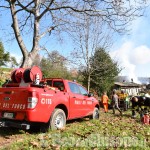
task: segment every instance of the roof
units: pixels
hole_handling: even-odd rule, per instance
[[[145,84],[150,84],[150,78],[148,77],[134,77],[136,78],[132,78],[132,79],[134,82],[134,84],[136,80],[136,83]],[[126,81],[127,83],[131,82],[131,79],[129,76],[117,76],[115,80],[117,81],[115,82],[121,82]]]
[[[140,87],[141,85],[136,83],[130,82],[116,82],[113,84],[123,87]]]

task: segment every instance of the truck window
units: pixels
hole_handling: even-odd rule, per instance
[[[47,80],[46,83],[46,85],[51,86],[52,86],[52,80]],[[45,84],[43,80],[42,82],[41,80],[40,85],[44,85]]]
[[[80,94],[80,91],[78,86],[77,85],[77,84],[70,82],[69,81],[69,86],[72,93]]]
[[[52,86],[52,80],[47,80],[47,85]]]
[[[88,94],[87,90],[81,86],[78,85],[80,90],[81,94],[87,96]]]
[[[53,81],[53,87],[57,87],[60,91],[64,91],[64,83],[61,81]]]

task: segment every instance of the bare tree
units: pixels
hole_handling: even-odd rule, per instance
[[[74,42],[75,52],[74,50],[71,54],[73,57],[74,58],[70,61],[74,64],[75,64],[81,68],[85,69],[84,72],[88,78],[87,85],[88,92],[90,89],[90,85],[91,75],[93,71],[93,67],[92,69],[90,63],[90,58],[95,55],[95,50],[99,47],[107,48],[110,47],[111,43],[111,41],[112,31],[104,24],[102,20],[96,17],[86,16],[85,16],[80,20],[79,20],[77,24],[71,27],[72,28],[68,30],[71,31],[70,37],[71,36]]]
[[[10,10],[11,14],[12,22],[11,26],[14,32],[14,34],[23,56],[23,61],[21,67],[31,66],[32,63],[40,49],[40,41],[43,37],[47,35],[51,35],[51,33],[56,33],[55,31],[59,32],[66,31],[68,26],[72,25],[76,22],[77,14],[81,14],[77,16],[85,15],[90,16],[95,16],[100,19],[112,28],[118,31],[122,31],[127,24],[135,17],[133,16],[139,15],[139,11],[143,8],[140,6],[144,6],[142,2],[146,0],[128,0],[130,1],[122,0],[62,0],[64,1],[56,0],[2,0],[0,3],[1,10],[5,9]],[[24,39],[32,36],[31,41],[32,39],[32,45],[31,49],[27,48],[28,47]],[[142,5],[139,5],[141,1]]]

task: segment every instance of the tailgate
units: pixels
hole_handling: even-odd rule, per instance
[[[28,92],[27,88],[22,88],[18,87],[20,88],[0,88],[0,110],[24,110],[26,109],[27,101],[27,100],[29,96],[29,90]]]
[[[30,92],[28,88],[22,88],[18,87],[14,88],[15,87],[11,88],[0,88],[0,117],[5,118],[12,119],[16,118],[17,119],[23,119],[25,115],[25,111],[27,108],[28,101],[28,97],[30,96],[32,92]]]

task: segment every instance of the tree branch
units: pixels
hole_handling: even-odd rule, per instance
[[[49,4],[47,5],[49,6],[44,5],[46,8],[41,14],[39,17],[40,20],[46,13],[47,12],[48,12],[51,5],[53,4],[54,0],[51,0]]]
[[[28,9],[28,5],[29,7],[33,2],[34,4],[34,1],[32,1],[27,5],[25,6],[22,5],[19,1],[20,0],[17,0],[18,4],[22,9],[17,10],[16,13],[17,13],[22,10],[24,10],[30,13],[34,14],[34,10],[32,9]]]
[[[52,26],[50,27],[44,32],[39,36],[41,38],[47,34],[49,32],[50,35],[52,33],[50,32],[56,28],[54,27],[58,27],[56,26]]]

